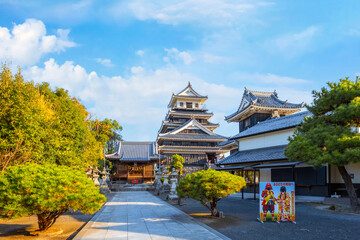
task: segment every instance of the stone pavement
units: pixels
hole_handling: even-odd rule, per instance
[[[112,200],[106,203],[103,207],[85,226],[75,237],[76,240],[105,239],[152,240],[174,239],[193,240],[207,240],[230,239],[209,227],[201,223],[185,213],[150,193],[145,191],[137,191],[135,192],[120,192],[115,195]]]

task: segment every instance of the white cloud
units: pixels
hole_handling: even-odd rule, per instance
[[[133,67],[131,68],[131,72],[134,74],[139,74],[143,72],[144,72],[144,71],[143,67],[139,66],[137,67]]]
[[[265,47],[271,52],[275,54],[280,53],[290,58],[295,57],[304,53],[314,48],[313,44],[316,39],[317,35],[319,34],[320,28],[316,26],[311,26],[300,32],[282,35],[274,39],[270,40],[265,43]]]
[[[171,60],[172,59],[176,60],[177,61],[181,60],[184,64],[188,65],[192,63],[194,60],[192,56],[187,52],[183,51],[179,51],[179,50],[175,48],[170,48],[172,49],[165,49],[165,50],[167,53],[167,57],[164,57],[164,61],[169,63]]]
[[[219,63],[224,61],[225,59],[224,57],[215,55],[208,53],[204,53],[203,58],[205,63]]]
[[[243,15],[260,6],[268,5],[270,3],[258,2],[260,1],[237,0],[181,0],[183,1],[175,0],[160,1],[152,0],[133,0],[128,6],[135,16],[137,18],[141,20],[155,20],[161,23],[176,25],[181,23],[200,22],[213,25],[231,25]]]
[[[229,114],[236,110],[240,101],[244,90],[242,85],[237,88],[227,86],[220,84],[210,83],[192,74],[180,72],[174,65],[168,65],[162,68],[151,70],[138,66],[132,66],[130,76],[100,76],[95,72],[88,73],[83,67],[68,61],[61,65],[50,59],[41,67],[34,66],[23,72],[25,77],[36,82],[48,82],[54,87],[61,87],[69,90],[70,94],[81,99],[92,113],[101,118],[106,117],[118,120],[124,127],[129,129],[133,128],[131,137],[124,132],[124,137],[128,140],[155,140],[157,131],[167,112],[167,105],[173,92],[177,93],[185,87],[189,80],[196,91],[209,97],[206,103],[206,108],[215,113],[211,121],[221,123],[220,128],[215,132],[227,136],[234,135],[237,131],[237,124],[228,124],[223,121],[224,116]],[[263,76],[255,75],[260,81],[259,85],[246,86],[250,89],[265,91],[273,91],[275,86],[281,99],[287,99],[291,102],[309,101],[312,97],[310,92],[294,89],[293,83],[304,83],[300,80],[268,74]],[[252,84],[259,82],[253,78],[249,78]],[[271,80],[276,78],[280,81]],[[268,85],[261,83],[265,81]]]
[[[138,50],[137,52],[136,50],[136,55],[141,56],[145,55],[144,54],[144,51],[142,50]]]
[[[34,19],[28,19],[22,24],[15,25],[11,31],[5,27],[0,27],[0,60],[4,61],[14,61],[12,62],[23,66],[26,65],[33,64],[39,61],[41,57],[48,53],[64,51],[67,48],[76,46],[76,44],[68,39],[69,30],[58,29],[56,35],[46,35],[46,27],[42,21]]]
[[[114,65],[110,59],[107,59],[97,58],[96,61],[101,64],[107,67],[113,67]]]

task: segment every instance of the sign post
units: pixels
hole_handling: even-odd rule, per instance
[[[282,222],[287,221],[295,223],[295,182],[260,182],[259,187],[259,191],[260,195],[259,200],[259,207],[260,217],[257,219],[262,223],[266,221],[273,221],[278,223]]]

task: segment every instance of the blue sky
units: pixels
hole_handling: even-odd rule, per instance
[[[0,60],[10,62],[12,67],[21,66],[26,79],[38,82],[48,81],[54,87],[62,87],[68,89],[72,96],[78,97],[94,117],[115,119],[123,125],[123,136],[125,140],[155,140],[158,130],[167,111],[167,105],[172,93],[182,90],[189,80],[199,94],[208,95],[206,106],[215,116],[210,120],[221,123],[216,132],[225,136],[236,135],[238,128],[236,124],[224,122],[224,116],[234,112],[239,105],[244,88],[262,91],[272,91],[276,89],[281,99],[291,102],[311,102],[311,90],[318,90],[328,82],[333,82],[345,77],[355,78],[360,72],[360,1],[338,1],[332,0],[302,1],[210,0],[170,0],[94,1],[90,0],[76,1],[54,1],[0,0]]]

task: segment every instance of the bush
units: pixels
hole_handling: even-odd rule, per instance
[[[92,213],[100,209],[102,205],[106,200],[105,196],[99,193],[99,189],[95,187],[93,183],[83,172],[77,171],[65,166],[60,166],[49,164],[42,165],[32,164],[23,165],[8,167],[0,176],[0,217],[12,219],[37,214],[39,227],[41,231],[50,228],[55,222],[58,217],[68,210],[79,211],[87,214]]]
[[[238,192],[247,185],[243,177],[238,176],[222,171],[217,171],[212,169],[208,169],[193,173],[188,175],[179,182],[179,186],[177,187],[178,195],[181,198],[187,197],[192,198],[201,202],[201,204],[208,208],[211,212],[211,216],[218,216],[217,206],[217,202],[223,198],[233,193]]]

